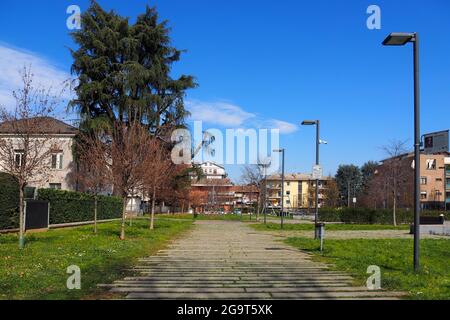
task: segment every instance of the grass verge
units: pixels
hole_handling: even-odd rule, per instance
[[[245,214],[241,215],[227,214],[213,214],[207,215],[203,214],[199,214],[194,220],[214,220],[237,221],[256,221],[256,215],[251,215]],[[162,219],[178,219],[189,220],[187,219],[193,220],[194,216],[191,214],[164,214],[160,215],[157,215],[157,218]],[[261,220],[261,215],[260,218]]]
[[[120,222],[113,222],[98,225],[98,235],[93,235],[92,226],[86,226],[68,229],[51,230],[44,233],[36,233],[27,236],[26,246],[24,250],[18,250],[18,239],[16,234],[0,235],[0,299],[75,299],[96,298],[105,291],[96,287],[99,283],[109,283],[124,276],[126,268],[135,264],[138,258],[152,254],[164,247],[168,240],[179,235],[193,224],[189,221],[162,220],[156,222],[154,231],[149,230],[148,220],[136,219],[131,226],[126,226],[127,240],[119,241]],[[67,278],[71,275],[66,273],[67,267],[75,264],[81,268],[81,290],[67,290],[66,285]]]
[[[304,238],[288,238],[285,242],[299,249],[314,254],[315,259],[333,264],[332,269],[349,272],[355,276],[356,285],[365,285],[368,277],[367,270],[368,266],[375,265],[381,268],[382,289],[405,291],[410,299],[450,299],[450,240],[444,239],[425,239],[421,241],[421,273],[415,274],[412,265],[413,241],[409,239],[363,239],[341,240],[325,240],[324,252],[320,254],[318,241]]]

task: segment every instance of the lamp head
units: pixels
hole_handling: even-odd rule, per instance
[[[317,121],[313,120],[306,120],[302,122],[302,125],[316,125],[317,123]]]
[[[415,33],[390,33],[383,42],[382,44],[386,46],[402,46],[409,42],[411,42],[415,40]]]

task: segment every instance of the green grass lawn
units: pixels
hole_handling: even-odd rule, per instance
[[[36,233],[27,236],[26,247],[22,251],[18,249],[18,239],[16,234],[0,235],[0,299],[73,299],[96,298],[105,292],[95,286],[100,283],[109,283],[124,276],[126,268],[134,265],[138,258],[152,254],[164,247],[168,240],[180,234],[192,225],[192,221],[157,220],[153,232],[148,227],[148,220],[136,219],[130,228],[127,221],[127,238],[124,242],[119,240],[120,222],[105,223],[98,226],[98,235],[93,235],[93,226],[86,226],[68,229],[51,230],[44,233]],[[71,275],[65,273],[69,265],[78,265],[81,269],[81,290],[67,290],[66,285],[67,278]]]
[[[356,230],[409,230],[409,225],[400,225],[396,227],[392,225],[375,225],[345,224],[325,224],[325,231],[333,231]],[[294,231],[314,231],[314,224],[310,223],[298,223],[296,224],[284,224],[283,230]],[[281,230],[280,223],[268,223],[265,225],[261,223],[261,224],[250,225],[257,230],[264,231],[268,231]]]
[[[217,220],[238,221],[255,221],[256,219],[256,215],[251,215],[251,220],[250,219],[250,215],[246,214],[241,215],[229,214],[212,214],[208,215],[202,214],[200,214],[194,219],[199,220]],[[193,220],[194,218],[192,214],[165,214],[161,215],[157,215],[157,218],[168,219],[188,219]]]
[[[303,238],[289,238],[285,242],[295,247],[314,254],[314,258],[321,261],[330,262],[334,265],[333,269],[351,272],[355,277],[356,285],[365,285],[369,274],[365,274],[369,265],[378,265],[381,269],[382,288],[386,289],[403,291],[409,294],[409,298],[416,299],[450,299],[450,240],[444,239],[425,239],[421,241],[421,264],[422,268],[420,274],[414,274],[412,264],[413,240],[407,239],[363,239],[341,240],[325,240],[323,255],[319,250],[319,241]]]

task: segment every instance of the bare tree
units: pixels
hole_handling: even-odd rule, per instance
[[[111,170],[115,192],[121,196],[123,201],[123,208],[121,232],[120,238],[125,240],[125,230],[126,208],[128,199],[128,195],[132,194],[136,190],[142,190],[144,179],[148,169],[147,164],[152,161],[152,138],[147,130],[137,122],[128,124],[128,126],[115,129],[113,138],[111,142]]]
[[[161,142],[157,138],[153,138],[148,145],[151,160],[146,163],[145,170],[143,177],[144,181],[142,185],[142,189],[147,191],[147,195],[152,199],[150,225],[150,229],[153,230],[154,228],[155,204],[156,203],[157,191],[169,187],[168,185],[175,170],[174,166],[170,158],[170,154]]]
[[[101,135],[84,133],[78,137],[75,147],[77,159],[77,170],[72,170],[68,178],[78,184],[79,190],[93,194],[94,198],[94,233],[97,233],[98,195],[103,192],[107,192],[112,190],[112,183],[110,174],[108,167],[105,163],[105,156],[107,153],[104,142],[98,140]]]
[[[389,145],[381,147],[389,158],[384,163],[386,170],[386,186],[388,191],[392,196],[393,223],[395,227],[397,225],[396,218],[397,199],[399,195],[399,185],[403,178],[405,173],[403,169],[403,163],[401,158],[400,160],[400,156],[406,153],[406,141],[392,140]]]
[[[262,194],[261,190],[264,182],[264,170],[263,166],[257,165],[247,165],[243,167],[241,175],[241,179],[243,183],[250,186],[254,186],[256,188],[260,195]],[[257,207],[256,220],[259,221],[259,213],[261,205],[261,197],[258,197],[257,202]],[[251,191],[250,194],[251,196]]]
[[[19,247],[24,248],[24,233],[25,229],[24,212],[24,206],[25,188],[30,184],[38,184],[48,179],[52,154],[61,147],[51,134],[53,122],[50,117],[59,100],[57,96],[51,95],[51,89],[37,88],[33,83],[33,74],[30,69],[25,67],[21,73],[22,79],[22,88],[12,93],[16,103],[15,107],[11,111],[5,107],[0,107],[0,169],[14,177],[18,181],[19,187]]]
[[[333,179],[329,180],[328,179],[327,185],[324,189],[323,193],[324,199],[324,203],[326,207],[335,208],[338,206],[339,200],[339,189],[338,189],[336,181]],[[315,194],[314,192],[314,196],[315,198]]]
[[[208,193],[207,191],[197,190],[191,190],[189,194],[189,198],[190,204],[193,208],[194,210],[194,214],[198,214],[198,208],[203,208],[206,203],[207,203],[208,199]]]
[[[143,178],[146,171],[146,164],[151,161],[151,152],[150,147],[152,139],[148,131],[138,122],[132,121],[126,124],[117,125],[112,129],[96,133],[96,137],[85,141],[90,145],[84,146],[98,162],[98,167],[104,166],[106,172],[104,176],[109,184],[113,185],[113,193],[122,198],[122,218],[120,236],[121,241],[125,239],[125,227],[128,198],[136,190],[141,190],[144,180]]]

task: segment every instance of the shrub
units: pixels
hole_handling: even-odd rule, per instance
[[[319,210],[319,220],[326,222],[338,222],[364,224],[393,224],[393,219],[392,210],[386,209],[353,208],[324,208]],[[399,209],[396,212],[396,219],[398,224],[405,224],[412,223],[414,214],[413,210]],[[437,216],[441,214],[445,214],[446,220],[450,219],[450,212],[430,211],[422,211],[420,216]]]
[[[50,201],[50,224],[57,224],[75,222],[92,221],[94,218],[94,196],[90,194],[68,191],[48,189],[39,189],[38,194],[38,200]],[[102,220],[118,218],[122,217],[122,203],[121,199],[116,197],[98,196],[98,220]]]
[[[0,229],[19,228],[19,215],[18,211],[19,203],[19,187],[17,182],[15,178],[8,174],[4,173],[0,173]]]

